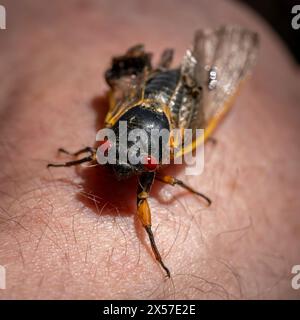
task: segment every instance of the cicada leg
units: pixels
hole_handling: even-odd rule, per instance
[[[177,185],[187,190],[192,193],[201,197],[207,201],[209,207],[211,205],[212,201],[205,195],[195,190],[191,187],[187,185],[182,181],[175,178],[171,176],[156,176],[155,179],[162,182],[173,186]]]
[[[63,148],[59,148],[58,151],[58,152],[65,153],[65,154],[73,156],[77,156],[83,153],[90,153],[90,155],[93,155],[95,153],[95,149],[91,147],[86,147],[84,148],[79,150],[75,152],[70,152]]]
[[[139,184],[137,196],[137,210],[138,216],[140,220],[148,235],[150,241],[151,247],[156,259],[164,270],[170,279],[170,272],[163,262],[155,241],[153,233],[151,227],[151,213],[149,205],[147,199],[149,195],[150,189],[154,179],[156,173],[146,173],[141,175],[139,179]]]
[[[165,49],[162,54],[160,58],[160,60],[158,64],[158,69],[160,69],[164,70],[169,69],[173,60],[174,52],[174,50],[172,49]]]
[[[68,167],[78,165],[87,162],[94,161],[96,158],[96,152],[94,148],[90,147],[86,147],[82,149],[81,149],[76,152],[70,152],[62,148],[58,149],[58,151],[72,156],[77,156],[83,153],[89,153],[90,155],[86,157],[80,159],[57,164],[51,163],[47,165],[48,169],[50,167]]]

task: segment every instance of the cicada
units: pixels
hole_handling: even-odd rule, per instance
[[[198,30],[195,34],[192,47],[187,50],[180,65],[172,68],[173,50],[168,48],[163,52],[157,66],[152,65],[152,55],[144,50],[144,45],[136,45],[127,50],[124,54],[113,58],[110,67],[105,74],[106,81],[109,86],[109,109],[105,119],[105,127],[110,128],[118,135],[120,121],[126,121],[128,130],[143,129],[148,136],[154,128],[159,130],[166,129],[169,133],[167,145],[172,151],[172,159],[192,151],[207,140],[231,106],[241,84],[250,72],[256,60],[258,48],[258,34],[239,26],[224,26],[216,29]],[[211,199],[174,177],[162,175],[160,170],[163,163],[162,151],[155,158],[151,153],[151,149],[146,142],[140,154],[142,160],[134,165],[128,161],[120,161],[120,138],[112,142],[105,140],[107,148],[116,148],[116,162],[107,164],[112,170],[118,179],[126,178],[137,175],[137,214],[148,235],[152,249],[156,259],[170,278],[170,272],[164,263],[157,247],[151,227],[151,213],[148,201],[151,188],[155,180],[174,186],[177,185],[205,199],[209,205]],[[174,150],[175,139],[172,133],[175,129],[188,129],[204,128],[203,136],[193,138],[190,145]],[[96,149],[92,147],[87,147],[74,153],[69,152],[61,148],[60,151],[74,156],[86,153],[86,157],[60,164],[49,164],[48,167],[68,167],[87,162],[97,162]],[[163,149],[166,145],[160,142],[156,148]]]

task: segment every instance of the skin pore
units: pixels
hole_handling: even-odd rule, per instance
[[[0,298],[51,299],[78,298],[103,299],[187,299],[299,298],[300,291],[291,288],[292,266],[300,263],[299,142],[299,71],[282,44],[266,24],[247,8],[233,2],[212,1],[50,1],[11,1],[2,1],[9,15],[7,30],[0,32],[0,77],[0,265],[6,266],[7,290],[0,290]],[[164,48],[173,46],[176,51],[175,63],[179,63],[197,28],[214,27],[224,23],[244,25],[258,32],[261,39],[260,55],[252,77],[243,87],[234,107],[214,135],[218,144],[207,144],[205,151],[205,170],[200,176],[186,176],[180,167],[166,170],[211,198],[214,203],[208,209],[201,200],[178,187],[166,186],[156,181],[149,200],[152,213],[153,232],[160,252],[173,277],[168,280],[154,258],[146,235],[136,216],[136,179],[118,182],[105,168],[93,167],[45,169],[48,162],[70,160],[66,155],[57,155],[56,150],[61,147],[74,151],[94,143],[97,130],[101,128],[107,107],[105,96],[107,88],[103,76],[112,56],[122,54],[131,45],[142,42],[153,53],[155,62]]]

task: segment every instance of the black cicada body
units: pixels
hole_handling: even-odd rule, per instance
[[[133,175],[138,176],[137,210],[140,220],[148,234],[155,257],[170,278],[170,272],[163,262],[155,243],[151,227],[151,214],[147,199],[149,195],[152,184],[156,180],[173,185],[178,185],[205,199],[210,205],[210,200],[204,195],[194,190],[176,178],[169,176],[162,176],[159,171],[164,162],[165,149],[170,150],[170,160],[174,159],[192,151],[209,137],[230,107],[242,82],[248,75],[256,60],[258,45],[258,35],[241,27],[224,26],[215,30],[201,30],[196,32],[192,48],[187,50],[179,67],[171,68],[173,50],[168,49],[164,51],[157,66],[152,67],[151,54],[145,51],[143,45],[138,45],[131,48],[123,55],[113,58],[111,66],[105,73],[105,78],[110,88],[109,95],[110,107],[105,119],[105,128],[111,128],[117,138],[113,142],[106,140],[106,149],[113,148],[116,152],[116,163],[109,164],[118,179],[128,178]],[[143,129],[144,135],[139,142],[138,156],[133,147],[136,141],[127,139],[128,145],[124,150],[120,130],[120,122],[126,123],[126,132]],[[178,144],[173,133],[176,129],[182,131],[189,129],[195,130],[200,128],[205,130],[201,137],[195,135],[189,145]],[[70,166],[89,161],[96,161],[96,150],[92,148],[85,148],[72,155],[90,152],[90,156],[62,164],[51,164],[48,166]],[[155,143],[150,143],[152,130],[167,132],[162,139],[158,139]],[[134,163],[128,160],[131,156],[140,159]]]

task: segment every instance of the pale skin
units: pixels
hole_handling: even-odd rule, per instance
[[[299,142],[299,72],[285,48],[265,24],[252,13],[234,3],[215,1],[213,5],[209,1],[145,2],[140,1],[77,2],[67,5],[60,1],[49,2],[23,1],[2,1],[10,15],[8,29],[0,33],[1,54],[0,65],[1,80],[0,95],[0,150],[0,264],[5,266],[7,271],[7,290],[0,290],[0,298],[50,299],[79,298],[103,299],[218,298],[224,299],[247,298],[300,298],[300,292],[291,288],[292,266],[300,263]],[[106,110],[103,96],[107,88],[103,76],[112,55],[122,54],[132,44],[143,42],[156,58],[165,47],[175,47],[177,64],[189,44],[196,28],[217,26],[224,23],[241,24],[259,32],[262,44],[259,59],[251,79],[244,85],[234,107],[214,135],[218,144],[207,144],[205,151],[205,168],[203,174],[195,177],[185,176],[184,170],[176,167],[167,171],[211,198],[213,202],[209,208],[198,198],[179,188],[156,183],[151,192],[149,201],[152,213],[152,225],[158,248],[171,273],[171,279],[167,279],[154,257],[146,235],[136,215],[136,179],[118,182],[108,171],[101,168],[45,168],[48,162],[70,160],[67,155],[57,155],[56,151],[60,146],[72,151],[94,144],[97,131],[102,125]]]

